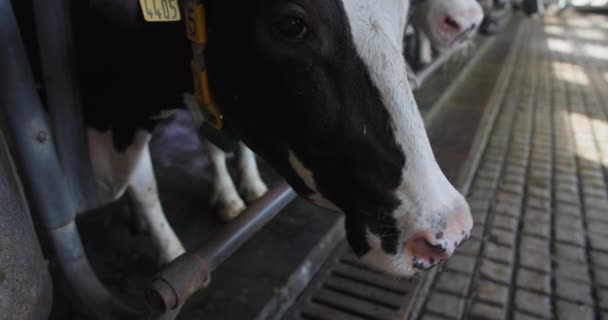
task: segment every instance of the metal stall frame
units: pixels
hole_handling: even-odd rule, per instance
[[[49,125],[43,108],[10,0],[0,0],[0,81],[1,109],[14,150],[14,155],[32,212],[50,241],[54,254],[54,259],[71,287],[88,310],[95,310],[95,316],[100,319],[149,319],[151,311],[157,319],[174,319],[184,302],[195,292],[209,283],[212,272],[297,196],[287,184],[282,183],[251,206],[237,219],[217,232],[209,244],[180,257],[163,269],[153,281],[145,296],[152,310],[142,310],[125,304],[112,295],[99,280],[86,257],[75,220],[77,213],[97,202],[91,197],[90,166],[81,164],[88,162],[85,137],[80,130],[84,130],[79,99],[71,57],[73,57],[69,6],[69,0],[34,0],[34,10],[41,51],[41,57],[51,119],[56,125],[60,119],[62,126]],[[443,56],[417,75],[421,83],[448,58]],[[64,117],[69,115],[68,126]]]
[[[47,121],[43,104],[37,92],[35,82],[18,26],[16,17],[10,0],[0,0],[0,70],[1,109],[14,150],[14,155],[32,212],[50,241],[55,260],[71,289],[78,293],[79,300],[100,319],[149,319],[149,310],[139,310],[118,300],[101,283],[92,268],[85,254],[75,220],[77,212],[96,202],[87,193],[79,193],[89,187],[85,181],[91,170],[85,166],[72,167],[70,163],[87,162],[88,155],[82,145],[85,141],[73,138],[74,133],[83,131],[79,98],[71,61],[72,55],[71,28],[69,16],[69,4],[67,0],[44,1],[34,1],[37,30],[41,39],[41,57],[45,82],[49,97],[48,104],[52,120],[63,120],[54,132]],[[206,284],[210,272],[216,268],[291,201],[297,196],[284,182],[247,209],[238,219],[218,232],[208,245],[182,257],[169,266],[153,284],[154,288],[162,288],[161,279],[181,280],[181,284],[191,283],[189,295]],[[177,314],[169,310],[166,314],[157,314],[158,319],[173,319]],[[179,275],[185,263],[192,272]],[[63,115],[69,115],[70,123],[67,127]],[[193,281],[193,276],[202,274],[198,281]]]
[[[2,99],[0,106],[14,150],[13,154],[25,189],[28,202],[33,214],[51,243],[55,258],[71,287],[78,292],[82,302],[89,306],[94,306],[99,315],[105,319],[132,319],[138,312],[122,304],[109,293],[95,275],[85,255],[75,223],[76,211],[76,203],[60,164],[56,146],[40,99],[36,90],[36,86],[17,23],[16,17],[10,0],[0,0],[0,87]],[[46,4],[49,10],[56,4],[58,9],[67,2],[53,1]],[[68,50],[68,48],[56,46],[57,50]],[[67,12],[59,16],[55,21],[59,21]]]

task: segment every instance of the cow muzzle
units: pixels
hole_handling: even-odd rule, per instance
[[[421,270],[426,270],[448,259],[462,243],[470,237],[473,223],[469,207],[465,202],[455,210],[447,215],[447,222],[444,229],[440,230],[426,231],[417,231],[404,242],[403,247],[404,251],[406,257],[411,257],[411,262],[414,269]]]

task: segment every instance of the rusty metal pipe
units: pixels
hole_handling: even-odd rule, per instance
[[[235,220],[220,231],[206,246],[184,255],[175,260],[156,276],[146,294],[146,299],[153,312],[162,313],[180,308],[188,298],[201,288],[206,286],[210,280],[210,274],[288,204],[296,197],[295,193],[284,181],[252,205]]]
[[[238,218],[221,231],[216,238],[212,239],[208,245],[198,251],[200,256],[208,261],[210,270],[213,271],[237,250],[242,244],[248,240],[260,229],[292,201],[296,198],[295,192],[284,182],[274,188],[258,201],[252,205]]]

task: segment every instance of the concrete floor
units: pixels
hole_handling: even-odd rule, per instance
[[[487,140],[483,144],[480,165],[475,174],[468,197],[476,224],[473,236],[446,265],[433,282],[431,290],[425,301],[418,319],[608,319],[608,135],[608,16],[567,13],[562,16],[526,19],[520,24],[504,65],[505,72],[495,86],[505,88],[494,92],[496,115]]]

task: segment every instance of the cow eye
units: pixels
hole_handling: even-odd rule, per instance
[[[278,21],[276,27],[280,34],[288,38],[301,40],[305,38],[308,34],[308,27],[306,23],[300,18],[293,16],[289,16],[283,18]]]

